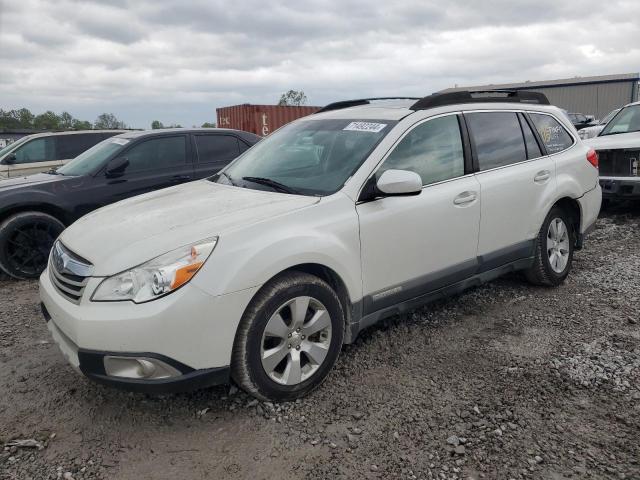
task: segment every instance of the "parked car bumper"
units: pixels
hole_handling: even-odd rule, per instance
[[[241,316],[257,288],[218,296],[211,296],[194,286],[188,285],[165,297],[143,304],[128,302],[92,302],[85,297],[78,306],[57,292],[46,269],[40,279],[40,295],[43,313],[52,336],[65,357],[74,368],[92,380],[126,390],[153,393],[166,393],[196,389],[227,382],[229,378],[229,366],[236,329]],[[86,287],[97,286],[101,279],[93,279]]]
[[[640,199],[640,177],[606,177],[600,176],[600,183],[604,199]]]

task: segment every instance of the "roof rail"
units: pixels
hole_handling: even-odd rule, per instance
[[[362,99],[340,101],[331,103],[325,106],[316,112],[314,113],[320,113],[328,111],[337,110],[357,106],[369,104],[373,101],[384,100],[420,100],[420,97],[375,97]]]
[[[448,105],[470,103],[485,103],[504,102],[523,103],[549,105],[549,101],[544,93],[519,90],[488,90],[468,91],[464,90],[442,93],[435,93],[421,99],[410,107],[413,110],[423,110]]]

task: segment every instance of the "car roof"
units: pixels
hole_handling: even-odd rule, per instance
[[[131,131],[118,135],[118,138],[122,138],[133,139],[142,137],[162,135],[170,133],[174,134],[185,133],[233,133],[241,136],[245,138],[254,138],[259,139],[262,138],[250,132],[232,129],[220,128],[166,128],[162,129],[142,130],[135,131]]]
[[[44,137],[55,136],[72,135],[92,133],[113,133],[114,136],[127,131],[120,129],[116,130],[110,129],[99,130],[95,130],[84,130],[62,131],[42,132],[28,135],[29,139]]]
[[[324,119],[392,120],[397,121],[420,110],[414,110],[410,107],[415,104],[415,100],[387,100],[360,105],[317,113],[302,118],[303,121],[308,121]],[[551,105],[508,102],[479,102],[477,103],[455,103],[448,105],[435,107],[428,109],[435,114],[458,111],[485,110],[516,110],[539,111],[551,113],[558,113],[558,107]]]

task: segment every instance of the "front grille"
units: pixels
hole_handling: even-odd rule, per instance
[[[633,150],[620,149],[616,150],[598,150],[599,162],[599,172],[601,176],[610,176],[633,177],[640,176],[640,150]]]
[[[68,249],[58,240],[52,248],[49,267],[50,278],[54,286],[59,293],[74,303],[79,304],[83,294],[86,285],[92,272],[93,268],[91,263],[75,254]]]

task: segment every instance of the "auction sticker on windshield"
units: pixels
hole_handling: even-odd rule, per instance
[[[375,123],[369,122],[351,122],[342,130],[349,131],[357,131],[377,133],[383,130],[388,124]]]
[[[121,138],[112,138],[110,143],[114,143],[120,145],[125,145],[130,142],[129,141],[129,140]]]

